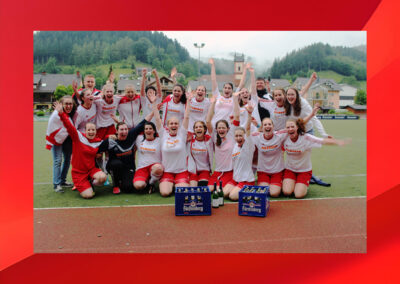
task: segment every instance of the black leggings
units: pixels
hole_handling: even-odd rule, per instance
[[[109,160],[107,164],[107,171],[110,172],[113,180],[114,187],[118,187],[124,192],[134,192],[133,181],[135,170],[131,169],[124,164],[121,160],[117,159],[112,159],[114,160]]]

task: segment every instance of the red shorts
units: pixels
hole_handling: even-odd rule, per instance
[[[223,187],[229,184],[235,185],[235,183],[233,179],[233,171],[223,172],[214,171],[214,172],[210,178],[209,181],[208,185],[214,185],[215,181],[216,182],[218,183],[218,179],[222,181],[222,185]]]
[[[89,181],[89,178],[93,180],[93,177],[96,173],[101,171],[100,169],[96,168],[92,168],[90,171],[86,172],[77,171],[73,169],[72,168],[71,174],[74,185],[79,192],[81,192],[87,189],[92,187],[92,186]]]
[[[116,134],[116,129],[114,125],[114,124],[107,127],[104,127],[97,129],[96,133],[96,137],[97,137],[103,140],[107,138],[108,138],[109,134],[110,135]]]
[[[267,183],[271,185],[276,185],[280,187],[282,187],[283,173],[285,172],[283,171],[277,173],[271,174],[264,172],[262,172],[258,171],[257,174],[258,179],[257,184],[259,184],[262,182]]]
[[[291,179],[295,180],[296,183],[302,183],[306,185],[307,186],[309,186],[309,183],[312,176],[312,171],[302,172],[294,172],[290,170],[286,169],[284,171],[284,179]]]
[[[137,181],[142,181],[146,182],[150,177],[151,173],[151,169],[155,164],[159,164],[160,163],[155,163],[143,168],[141,168],[136,170],[133,181],[134,183]]]
[[[197,182],[201,180],[209,180],[210,178],[210,172],[205,170],[203,171],[197,171],[197,174],[189,173],[189,180],[192,181],[197,181]]]
[[[185,172],[177,173],[172,173],[164,172],[162,178],[161,176],[160,182],[170,182],[176,184],[182,183],[186,183],[189,184],[189,175],[188,171],[183,171]]]
[[[240,188],[241,189],[246,185],[255,185],[255,184],[254,180],[253,182],[248,182],[246,181],[242,182],[238,182],[234,181],[235,185],[234,183],[235,186]]]

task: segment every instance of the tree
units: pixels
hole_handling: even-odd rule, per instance
[[[58,100],[62,98],[63,96],[68,95],[72,95],[74,91],[73,90],[72,86],[70,85],[67,87],[66,87],[63,85],[58,85],[55,90],[54,95],[55,99]]]
[[[354,99],[355,104],[364,105],[366,105],[367,102],[366,91],[362,90],[363,89],[358,89],[356,95]]]
[[[57,62],[55,57],[50,57],[47,62],[44,68],[47,73],[58,73],[60,69],[57,65]]]
[[[147,51],[152,45],[152,44],[149,39],[145,38],[140,38],[139,40],[133,43],[133,50],[134,54],[139,61],[146,63],[148,62],[147,59]]]

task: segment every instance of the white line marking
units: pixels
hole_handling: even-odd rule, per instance
[[[146,205],[126,205],[104,206],[99,206],[77,207],[58,207],[38,208],[34,208],[34,210],[48,210],[69,209],[86,209],[107,208],[116,208],[121,207],[119,208],[140,207],[161,207],[165,206],[166,207],[175,206],[175,204],[150,204]],[[303,201],[324,200],[345,199],[359,199],[366,198],[366,196],[351,196],[347,197],[328,197],[320,198],[298,199],[276,200],[270,200],[270,202],[286,202]],[[225,202],[225,205],[232,205],[232,204],[236,205],[239,203],[235,202]]]
[[[322,178],[337,178],[354,177],[362,177],[367,175],[365,174],[353,174],[351,175],[317,175],[317,177]],[[52,185],[52,183],[50,182],[37,182],[39,183],[34,183],[34,185]]]

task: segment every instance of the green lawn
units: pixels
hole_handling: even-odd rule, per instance
[[[352,138],[352,143],[344,147],[324,146],[320,149],[313,149],[313,156],[312,154],[314,173],[319,176],[323,176],[325,181],[332,183],[331,188],[325,188],[320,186],[312,185],[310,187],[308,198],[340,197],[351,196],[366,196],[366,120],[351,121],[335,121],[323,120],[322,122],[327,132],[337,138]],[[62,194],[58,194],[53,191],[52,180],[52,161],[51,152],[45,149],[45,135],[47,124],[45,121],[34,122],[34,208],[58,207],[113,206],[135,205],[148,204],[174,204],[174,197],[163,198],[158,194],[147,195],[141,194],[127,194],[113,195],[110,187],[105,187],[97,189],[95,198],[91,200],[85,200],[80,197],[78,192],[73,192],[69,190]]]

